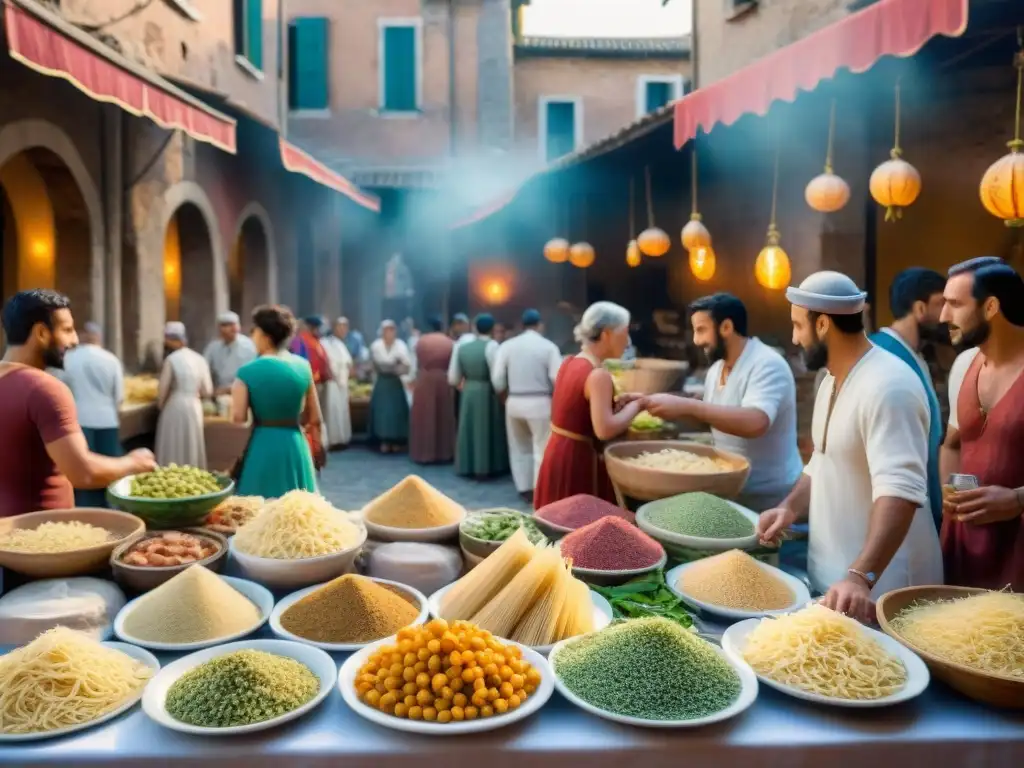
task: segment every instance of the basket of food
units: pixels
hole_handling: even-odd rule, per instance
[[[195,467],[171,464],[148,473],[128,476],[110,485],[107,489],[107,501],[114,507],[142,518],[150,528],[163,529],[201,525],[209,512],[233,493],[235,483],[228,477],[211,473]]]
[[[749,461],[742,456],[697,443],[678,441],[626,441],[609,445],[604,452],[605,464],[610,477],[620,494],[642,501],[650,501],[688,492],[703,491],[725,498],[733,498],[739,494],[745,484],[750,471]]]
[[[1024,710],[1024,595],[1009,592],[952,586],[918,586],[895,590],[882,596],[876,607],[878,622],[884,632],[921,657],[935,677],[969,698],[998,707]]]
[[[135,540],[145,532],[145,522],[135,515],[112,510],[80,508],[64,510],[39,511],[0,519],[0,567],[35,578],[51,578],[75,576],[89,573],[104,567],[111,553],[118,545]]]
[[[627,439],[634,441],[645,441],[666,439],[674,430],[671,424],[660,417],[654,416],[645,411],[641,411],[633,420],[627,433]]]

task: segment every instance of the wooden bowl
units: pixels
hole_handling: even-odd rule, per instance
[[[76,508],[64,510],[39,511],[0,519],[0,536],[14,529],[34,529],[45,522],[66,522],[77,521],[106,529],[114,536],[108,541],[94,547],[56,553],[31,553],[0,551],[0,566],[36,579],[67,577],[83,575],[102,569],[107,563],[110,553],[122,543],[136,539],[145,532],[145,524],[143,520],[129,513],[97,508]]]
[[[109,559],[115,581],[127,590],[137,594],[149,591],[164,583],[191,566],[199,564],[215,572],[220,572],[225,562],[228,549],[228,539],[221,534],[202,528],[183,528],[179,531],[213,542],[217,548],[214,553],[206,558],[186,564],[170,566],[140,566],[128,564],[121,559],[129,549],[142,540],[158,536],[168,531],[155,531],[144,534],[136,539],[122,543],[111,552]]]
[[[741,491],[750,473],[750,464],[747,459],[737,454],[720,450],[711,446],[690,442],[670,440],[666,441],[627,441],[615,443],[606,447],[604,455],[606,468],[612,481],[623,495],[642,501],[652,501],[688,492],[707,492],[725,499],[735,498]],[[697,455],[726,459],[734,469],[713,473],[698,473],[676,472],[640,467],[625,460],[647,452],[657,452],[668,449],[684,450]]]
[[[920,601],[939,601],[986,593],[984,589],[950,586],[920,586],[899,589],[886,593],[876,604],[877,619],[884,632],[920,656],[928,666],[933,676],[971,699],[997,707],[1015,709],[1024,709],[1024,678],[1015,678],[983,672],[958,663],[942,659],[905,640],[893,627],[891,623],[897,615],[914,603]]]
[[[688,369],[686,361],[669,360],[657,358],[639,358],[630,365],[621,367],[620,380],[622,389],[627,392],[634,392],[642,394],[653,394],[678,391]]]

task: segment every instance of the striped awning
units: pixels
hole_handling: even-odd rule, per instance
[[[379,213],[381,207],[380,198],[362,190],[355,184],[340,174],[334,171],[299,148],[281,137],[279,141],[282,163],[286,170],[304,175],[314,181],[345,195],[354,202],[371,211]]]

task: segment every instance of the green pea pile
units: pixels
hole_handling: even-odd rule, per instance
[[[653,526],[675,534],[715,539],[741,538],[753,535],[754,527],[752,522],[725,500],[704,492],[692,492],[667,498],[649,504],[646,513],[647,519]]]
[[[739,696],[742,684],[735,670],[705,640],[664,617],[619,621],[604,630],[586,635],[566,645],[551,659],[555,674],[576,696],[604,711],[651,721],[672,721],[691,720],[709,716],[730,706]]]
[[[169,687],[165,702],[167,712],[178,721],[202,727],[232,727],[267,721],[296,709],[314,698],[320,688],[320,680],[307,666],[294,659],[254,650],[242,650],[219,656],[187,672]]]
[[[131,497],[155,499],[179,499],[203,495],[219,491],[221,487],[216,476],[207,471],[192,466],[179,466],[172,463],[165,467],[158,467],[155,471],[135,476],[132,480],[130,492]]]

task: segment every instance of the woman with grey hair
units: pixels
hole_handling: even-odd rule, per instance
[[[534,507],[538,509],[550,503],[578,494],[589,494],[616,504],[615,493],[603,463],[602,444],[626,432],[634,418],[644,407],[644,399],[635,395],[622,395],[616,398],[612,376],[604,366],[605,361],[621,358],[629,343],[630,313],[625,308],[610,302],[596,302],[585,311],[573,334],[582,347],[581,352],[563,363],[556,379],[551,406],[551,435],[546,448],[535,491]]]
[[[197,467],[205,469],[207,465],[202,400],[212,397],[214,391],[210,369],[204,357],[187,346],[187,337],[184,323],[174,321],[166,323],[164,335],[166,353],[160,378],[158,402],[160,410],[155,439],[155,453],[158,464],[165,465],[172,463]]]
[[[370,352],[375,378],[370,404],[368,431],[371,442],[377,443],[382,453],[396,452],[408,442],[410,407],[401,377],[410,372],[412,365],[411,356],[405,343],[397,337],[397,325],[391,320],[386,320],[381,324],[379,336],[371,345]]]

